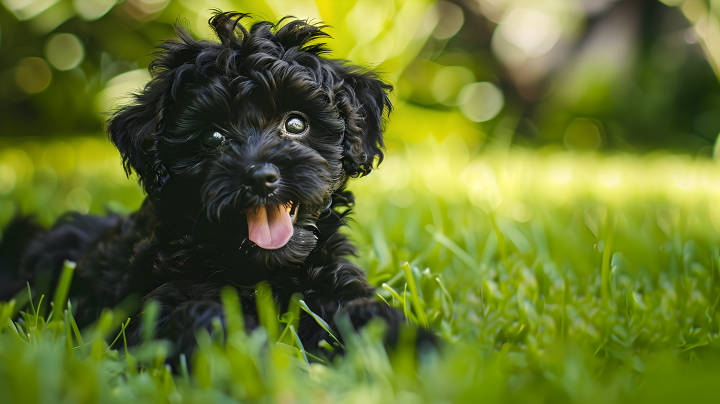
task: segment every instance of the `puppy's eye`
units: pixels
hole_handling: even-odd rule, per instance
[[[203,136],[203,140],[202,141],[205,146],[212,148],[222,145],[225,140],[225,136],[218,132],[209,132]]]
[[[305,118],[299,115],[290,115],[285,122],[285,130],[290,134],[295,135],[299,135],[304,133],[308,129],[308,124]]]

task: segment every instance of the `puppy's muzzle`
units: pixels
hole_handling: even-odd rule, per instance
[[[293,226],[297,217],[298,203],[290,201],[283,204],[266,204],[245,210],[248,226],[248,238],[258,246],[269,250],[281,248],[287,244],[294,232]],[[280,170],[274,165],[270,163],[265,163],[251,166],[246,172],[244,180],[250,193],[262,198],[272,196],[280,184]]]
[[[280,180],[280,171],[274,164],[267,164],[255,165],[251,166],[246,175],[246,181],[250,192],[255,195],[263,197],[272,194],[278,187]]]

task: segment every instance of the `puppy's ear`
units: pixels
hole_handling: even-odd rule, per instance
[[[131,175],[134,170],[141,179],[145,174],[146,157],[143,148],[143,141],[147,138],[154,132],[157,121],[154,112],[147,105],[137,104],[119,108],[108,121],[107,125],[107,129],[109,139],[116,147],[120,153],[123,161],[123,165],[127,175]]]
[[[165,91],[155,79],[140,92],[134,95],[134,104],[118,108],[108,121],[107,126],[108,137],[117,148],[121,155],[125,171],[129,175],[134,171],[149,194],[158,186],[161,187],[167,178],[160,162],[156,157],[156,151],[155,144],[159,133],[166,101]]]
[[[343,160],[343,166],[346,173],[351,176],[356,177],[369,174],[373,168],[376,157],[380,165],[384,156],[382,150],[384,148],[383,135],[385,119],[393,109],[387,94],[392,91],[393,87],[379,79],[377,75],[371,72],[364,72],[352,67],[336,64],[336,69],[340,71],[342,83],[336,91],[336,100],[339,112],[343,115],[346,125],[343,142],[344,151]]]
[[[164,118],[170,109],[172,101],[176,99],[184,81],[180,78],[194,78],[193,74],[185,74],[196,66],[187,62],[195,59],[205,46],[203,42],[198,42],[180,25],[175,26],[177,38],[168,39],[157,46],[158,51],[153,54],[154,58],[149,67],[153,79],[140,91],[132,95],[133,103],[117,108],[107,123],[107,130],[110,141],[116,146],[122,156],[124,169],[129,176],[134,170],[149,195],[161,189],[169,178],[169,174],[158,157],[157,144],[163,131]]]

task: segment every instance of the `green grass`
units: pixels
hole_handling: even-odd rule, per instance
[[[378,341],[382,326],[376,323],[358,336],[343,332],[349,354],[329,365],[307,353],[294,334],[297,316],[307,314],[300,301],[282,316],[258,294],[264,328],[245,334],[233,292],[222,295],[229,314],[227,342],[215,334],[200,331],[191,373],[172,374],[163,363],[170,347],[148,335],[142,347],[120,352],[107,349],[107,339],[121,338],[127,315],[119,308],[107,310],[95,326],[78,331],[61,298],[51,304],[39,296],[20,295],[15,302],[0,304],[0,389],[6,402],[283,402],[331,403],[406,402],[446,403],[507,402],[714,402],[719,393],[720,353],[718,304],[720,300],[720,167],[713,162],[661,155],[643,157],[579,155],[493,150],[474,156],[460,138],[449,135],[439,144],[433,138],[393,150],[379,171],[352,183],[358,201],[349,233],[361,247],[358,261],[384,301],[406,312],[410,322],[429,325],[445,342],[442,354],[416,357],[409,327],[400,350],[388,355]],[[82,138],[50,142],[0,144],[0,225],[17,212],[36,212],[46,224],[67,208],[102,213],[104,203],[122,212],[136,207],[142,197],[133,181],[123,180],[117,157],[102,139]],[[52,160],[57,150],[71,150],[72,156]],[[148,307],[146,321],[152,321],[153,307]]]

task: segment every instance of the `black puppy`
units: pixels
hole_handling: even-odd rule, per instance
[[[340,61],[321,58],[326,48],[314,40],[328,37],[322,26],[287,18],[276,24],[262,20],[245,28],[240,22],[247,14],[217,12],[209,22],[221,43],[195,40],[180,26],[176,37],[160,44],[150,67],[154,77],[134,98],[134,103],[117,110],[108,123],[109,138],[121,153],[127,173],[136,172],[148,196],[139,211],[127,217],[93,217],[74,214],[65,216],[49,231],[34,229],[27,220],[16,221],[7,231],[0,253],[4,255],[5,277],[15,276],[19,283],[32,279],[41,271],[50,270],[50,279],[57,279],[65,258],[79,262],[70,295],[75,302],[77,320],[84,325],[96,320],[102,308],[116,305],[131,294],[160,303],[159,336],[175,341],[180,352],[188,352],[194,344],[194,329],[209,327],[212,318],[224,315],[219,297],[221,289],[230,284],[238,290],[248,326],[258,323],[253,289],[261,281],[269,282],[276,302],[284,311],[293,293],[301,293],[309,307],[333,327],[337,314],[346,313],[357,330],[378,315],[388,323],[388,338],[394,341],[405,316],[384,303],[367,299],[375,292],[360,270],[345,258],[356,250],[339,231],[354,196],[344,189],[348,178],[366,175],[383,157],[383,122],[391,108],[387,93],[393,88],[373,74]],[[313,349],[328,335],[309,315],[301,319],[299,335],[306,348]],[[130,343],[138,343],[142,331],[135,328]],[[22,272],[13,274],[8,267],[19,267]]]

